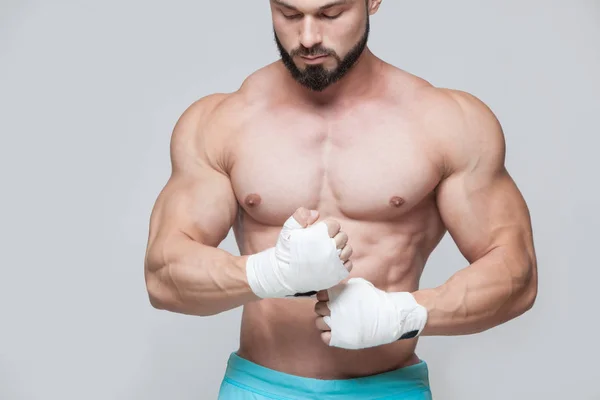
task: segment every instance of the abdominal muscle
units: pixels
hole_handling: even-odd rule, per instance
[[[415,352],[417,339],[402,340],[389,344],[361,350],[349,350],[329,346],[324,343],[315,324],[317,316],[314,310],[317,299],[313,298],[265,299],[245,304],[242,317],[240,346],[237,352],[239,356],[271,369],[299,376],[321,379],[345,379],[374,375],[418,363],[419,359]],[[370,281],[377,287],[386,291],[416,291],[426,257],[418,251],[421,245],[428,246],[421,240],[400,234],[396,237],[390,237],[387,231],[385,239],[375,242],[371,238],[361,237],[360,223],[343,222],[344,231],[349,235],[354,252],[351,258],[354,266],[350,277],[362,277]],[[253,229],[252,239],[246,237],[243,254],[251,254],[271,246],[277,238],[280,228],[268,227],[262,231]],[[262,246],[260,242],[272,244]]]
[[[240,346],[237,354],[241,357],[268,368],[294,375],[320,379],[344,379],[367,376],[392,370],[417,363],[419,360],[415,353],[416,339],[398,341],[394,343],[368,349],[348,350],[328,346],[323,343],[314,322],[316,317],[313,310],[316,300],[276,300],[270,299],[247,305],[243,312]]]

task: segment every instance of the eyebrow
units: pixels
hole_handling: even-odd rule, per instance
[[[349,3],[349,0],[338,0],[331,2],[323,6],[319,7],[319,11],[322,11],[339,5],[343,5]],[[272,0],[274,3],[280,6],[293,10],[297,11],[299,10],[295,7],[287,3],[283,0]]]

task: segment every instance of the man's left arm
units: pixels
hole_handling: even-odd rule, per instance
[[[438,187],[437,194],[437,204],[443,221],[461,253],[470,264],[458,271],[439,287],[412,292],[416,301],[427,309],[427,323],[420,335],[460,335],[480,332],[501,324],[519,316],[532,307],[537,294],[537,264],[535,255],[529,211],[521,193],[505,167],[505,141],[501,126],[490,109],[473,96],[460,92],[451,93],[461,110],[459,141],[447,155],[447,174]]]
[[[436,191],[436,200],[441,217],[451,236],[469,265],[457,272],[439,287],[408,292],[384,292],[362,278],[352,278],[346,283],[318,293],[315,311],[317,315],[316,324],[325,343],[332,346],[350,349],[367,348],[424,335],[463,335],[481,332],[506,322],[522,314],[532,306],[537,295],[537,263],[534,248],[529,211],[521,193],[505,168],[505,141],[501,127],[491,110],[475,97],[462,92],[447,92],[443,95],[451,106],[437,110],[436,118],[444,122],[439,131],[444,142],[446,173]]]

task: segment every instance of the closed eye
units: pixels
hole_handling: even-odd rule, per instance
[[[342,15],[342,12],[339,13],[334,15],[332,15],[322,14],[323,17],[327,19],[336,19]]]
[[[293,14],[289,15],[283,14],[283,15],[286,19],[291,20],[298,19],[302,17],[302,14]]]

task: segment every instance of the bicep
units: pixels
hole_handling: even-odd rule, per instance
[[[441,183],[437,195],[438,206],[442,219],[455,243],[465,258],[472,263],[495,248],[506,245],[516,246],[523,250],[530,245],[531,233],[528,209],[521,193],[513,180],[504,167],[499,167],[484,174],[478,171],[467,171],[454,174],[447,178]]]
[[[532,254],[530,218],[528,208],[520,191],[505,167],[505,138],[500,124],[490,109],[477,99],[468,95],[460,95],[455,97],[462,110],[462,119],[456,130],[461,133],[455,136],[455,143],[448,155],[448,175],[440,184],[437,191],[437,203],[442,218],[448,230],[461,252],[469,262],[473,262],[497,247],[507,245],[516,250],[516,254]]]
[[[206,130],[204,124],[208,123],[210,111],[219,98],[212,97],[201,101],[186,110],[176,125],[171,140],[171,154],[172,174],[157,198],[150,218],[149,249],[154,249],[160,258],[165,258],[164,253],[173,239],[187,238],[206,245],[216,247],[225,238],[235,219],[237,211],[237,202],[229,177],[210,161],[218,156],[219,146],[206,139]]]
[[[152,214],[150,224],[150,234],[151,238],[165,239],[169,236],[183,235],[203,244],[216,247],[225,238],[235,219],[237,208],[237,202],[228,178],[219,172],[205,168],[207,170],[193,174],[174,173],[169,180],[157,198]]]

